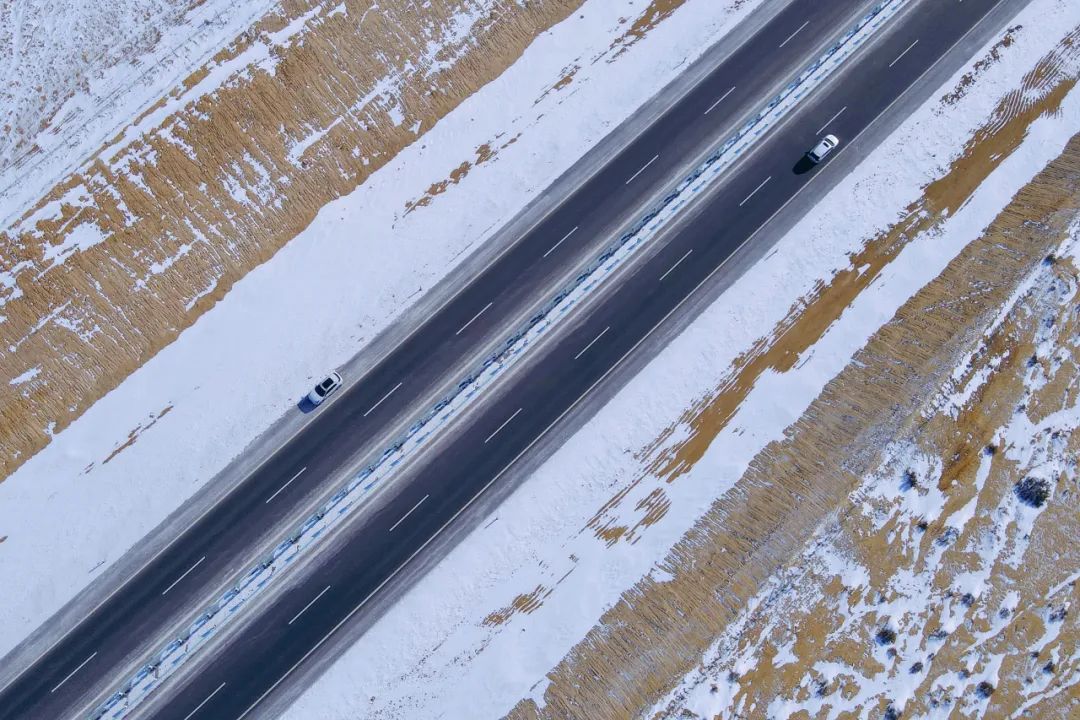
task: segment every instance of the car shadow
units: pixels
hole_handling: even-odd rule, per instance
[[[803,155],[798,162],[794,165],[793,170],[794,174],[799,175],[805,174],[815,167],[815,163],[810,160],[808,156]]]
[[[318,406],[311,402],[307,394],[297,403],[297,407],[302,413],[307,414],[313,412]]]

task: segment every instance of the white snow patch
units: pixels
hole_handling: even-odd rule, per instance
[[[40,366],[36,366],[10,380],[9,385],[16,386],[32,381],[40,372]]]

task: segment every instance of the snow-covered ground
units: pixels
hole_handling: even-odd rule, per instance
[[[277,0],[208,1],[174,0],[117,0],[67,3],[27,0],[0,6],[0,77],[7,79],[0,91],[0,220],[4,224],[38,198],[64,174],[83,161],[111,135],[172,88],[192,70],[276,4]]]
[[[646,474],[651,461],[690,434],[680,416],[723,380],[732,362],[822,279],[847,266],[850,253],[902,216],[928,183],[941,175],[1006,93],[1020,87],[1022,76],[1072,28],[1080,24],[1080,8],[1067,0],[1035,0],[1012,24],[1021,26],[997,62],[985,63],[963,96],[945,108],[936,95],[827,196],[813,217],[801,222],[779,243],[777,252],[753,267],[500,507],[492,523],[474,532],[431,572],[295,703],[285,718],[422,717],[491,717],[507,713],[521,698],[530,697],[543,707],[547,674],[636,580],[648,574],[663,581],[665,554],[711,503],[738,479],[760,448],[778,439],[863,344],[915,292],[935,277],[1062,148],[1080,128],[1080,92],[1070,91],[1058,114],[1034,120],[1022,142],[963,206],[938,229],[915,238],[811,349],[793,371],[764,375],[699,462],[675,484]],[[607,542],[587,527],[611,498],[632,484],[629,494],[603,516],[613,525],[634,528],[632,542]],[[659,487],[670,506],[643,523]],[[985,50],[943,86],[951,90]],[[652,443],[674,424],[676,428],[657,448]],[[767,296],[749,289],[774,288]]]
[[[691,0],[624,52],[578,70],[572,84],[588,92],[549,92],[573,59],[602,57],[626,30],[622,4],[590,0],[573,17],[537,39],[514,66],[459,107],[351,195],[325,207],[313,224],[268,262],[249,274],[210,312],[63,432],[0,486],[0,584],[21,590],[0,595],[0,655],[13,647],[207,481],[276,418],[292,407],[297,391],[328,366],[343,364],[403,310],[404,301],[449,273],[464,254],[512,216],[594,144],[760,3]],[[402,208],[500,133],[518,134],[520,138],[423,209],[398,218]],[[321,260],[329,253],[341,260],[330,269]],[[315,276],[320,283],[296,283],[294,278]],[[25,373],[9,382],[33,382]],[[114,454],[130,435],[135,441]]]

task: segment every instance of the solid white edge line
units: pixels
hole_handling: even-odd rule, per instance
[[[771,180],[771,175],[763,181],[745,198],[740,202],[738,206],[741,207],[747,202],[766,184]]]
[[[703,114],[706,115],[710,112],[733,92],[736,88],[736,86],[733,86],[727,91],[710,106]]]
[[[577,231],[579,226],[576,226],[571,230],[561,239],[547,250],[541,257],[545,258],[549,255],[557,248],[567,239]]]
[[[388,392],[364,413],[363,412],[363,417],[366,417],[378,407],[404,384],[400,381],[397,385]]]
[[[425,501],[431,496],[426,495],[419,501],[388,530],[388,533],[392,532],[397,527],[408,517]]]
[[[54,693],[65,683],[97,655],[97,650],[73,670],[50,691],[50,694]]]
[[[221,690],[226,685],[225,681],[212,692],[193,710],[183,719],[188,720],[193,716]]]
[[[574,357],[575,360],[578,359],[587,351],[605,334],[610,330],[610,325],[602,331],[589,343],[576,355]]]
[[[329,590],[331,586],[328,585],[314,598],[287,623],[287,625],[290,625],[298,618]]]
[[[468,327],[488,309],[493,305],[493,302],[490,302],[482,309],[460,328],[455,334],[455,336],[459,335]]]
[[[806,28],[809,23],[809,19],[801,26],[784,40],[778,47],[782,48],[804,29]]]
[[[306,466],[305,466],[264,501],[264,504],[267,504],[271,501],[304,472],[306,471]]]
[[[824,130],[844,112],[845,112],[848,107],[846,105],[828,120],[827,119],[826,123],[814,134],[820,136]]]
[[[206,559],[206,556],[203,556],[163,591],[160,595],[164,595],[172,589],[177,584],[181,581]]]
[[[662,275],[659,279],[661,282],[684,261],[692,252],[694,248],[691,248]]]
[[[659,155],[660,154],[656,154],[636,172],[627,180],[625,181],[624,185],[627,185],[639,176],[646,169],[654,162],[658,159]]]
[[[910,45],[893,60],[888,66],[888,68],[891,68],[903,58],[920,40],[917,39]]]
[[[515,412],[506,420],[490,435],[484,440],[484,445],[488,442],[504,428],[515,418],[522,412],[523,408],[520,408]]]

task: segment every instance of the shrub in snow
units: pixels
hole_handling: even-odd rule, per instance
[[[996,454],[997,450],[996,445],[991,443],[985,447],[984,452],[987,456],[992,456]]]
[[[902,478],[901,477],[900,489],[905,492],[917,487],[917,478],[915,474],[912,470],[909,469],[904,471]]]
[[[995,690],[995,687],[990,683],[984,680],[984,681],[979,682],[976,688],[976,694],[983,699],[989,698]]]
[[[901,716],[901,712],[895,708],[895,706],[890,702],[885,711],[883,716],[883,720],[898,720]]]
[[[886,625],[877,631],[875,638],[876,642],[881,646],[890,645],[894,643],[896,639],[896,632]]]
[[[916,674],[922,671],[924,666],[921,661],[917,661],[910,667],[909,672],[912,674]]]
[[[1049,483],[1044,479],[1031,477],[1029,476],[1022,479],[1014,485],[1014,490],[1020,501],[1034,508],[1041,508],[1049,496]]]
[[[957,528],[950,526],[945,528],[941,535],[935,540],[936,544],[943,547],[952,544],[959,536],[959,532]]]

